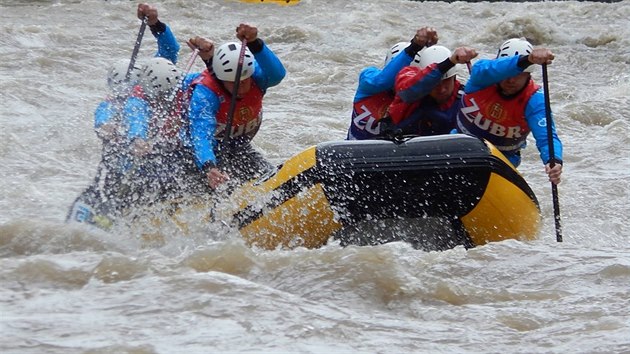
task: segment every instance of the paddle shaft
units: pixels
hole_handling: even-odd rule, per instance
[[[147,18],[145,17],[141,20],[141,24],[132,52],[130,60],[129,66],[126,73],[125,79],[126,83],[130,81],[131,76],[139,51],[142,40],[146,29],[147,23]],[[105,157],[106,153],[105,142],[103,148],[102,157],[97,169],[97,173],[93,184],[100,192],[100,188],[98,187],[102,173],[103,168],[105,164]],[[123,106],[123,104],[120,105]]]
[[[91,190],[102,198],[103,198],[102,192],[100,187],[100,183],[106,163],[107,153],[106,142],[103,142],[101,157],[94,180],[91,185],[87,187],[85,191],[75,199],[65,220],[68,221],[71,216],[72,211],[74,207],[84,194]],[[136,61],[147,24],[147,18],[144,17],[141,24],[134,46],[128,68],[125,77],[125,82],[130,82],[132,72]]]
[[[173,101],[177,95],[182,89],[183,82],[184,82],[194,63],[194,62],[198,55],[200,49],[195,48],[191,54],[185,67],[181,74],[181,76],[175,88],[171,93],[168,98],[168,102]]]
[[[231,95],[231,99],[225,131],[225,136],[223,140],[223,145],[227,145],[229,143],[231,136],[231,129],[232,123],[237,101],[237,97],[240,84],[240,80],[242,73],[243,65],[247,42],[245,38],[242,41],[238,60],[237,67],[234,84],[233,91]]]
[[[542,69],[546,116],[546,121],[548,145],[550,158],[549,164],[552,169],[555,165],[555,155],[553,139],[553,134],[550,102],[548,82],[547,64],[542,64]],[[560,214],[559,200],[558,196],[557,185],[551,182],[553,203],[556,237],[557,242],[563,242]]]
[[[145,16],[142,20],[141,24],[135,43],[130,60],[128,69],[127,70],[125,78],[125,81],[129,83],[131,76],[139,51],[143,36],[146,29],[147,23],[147,19]]]

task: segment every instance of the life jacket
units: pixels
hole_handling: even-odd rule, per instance
[[[252,79],[250,91],[242,98],[237,100],[231,125],[230,139],[234,142],[241,143],[245,143],[251,141],[254,137],[259,129],[262,122],[262,102],[264,93],[256,84]],[[227,92],[217,79],[205,69],[199,77],[195,79],[191,85],[189,92],[192,98],[192,91],[196,85],[201,84],[205,86],[217,95],[219,99],[220,105],[219,109],[216,115],[217,127],[214,138],[218,141],[222,141],[225,136],[225,131],[228,119],[229,108],[231,103],[232,98],[231,93]]]
[[[387,114],[387,109],[393,100],[394,96],[393,92],[388,90],[378,94],[359,100],[353,104],[352,121],[348,135],[357,139],[365,139],[379,135],[380,131],[380,125],[379,121]]]
[[[531,130],[526,122],[525,111],[528,102],[531,97],[540,88],[531,79],[526,86],[516,96],[507,98],[501,95],[497,84],[472,93],[464,95],[461,99],[461,107],[457,116],[457,127],[459,131],[486,139],[496,146],[502,152],[514,152],[519,150],[525,145],[527,136]]]
[[[455,79],[454,87],[450,97],[444,103],[438,104],[432,97],[427,96],[420,100],[418,104],[412,103],[413,111],[396,126],[401,129],[404,134],[411,134],[424,136],[444,134],[448,134],[455,128],[456,117],[460,107],[460,100],[463,95],[462,86],[460,82]]]

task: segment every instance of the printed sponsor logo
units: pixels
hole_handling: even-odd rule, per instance
[[[360,115],[355,109],[355,117],[353,118],[353,122],[356,127],[361,130],[365,130],[372,134],[379,134],[380,130],[380,124],[372,114],[372,112],[364,105],[362,105]]]
[[[507,127],[492,120],[485,118],[481,112],[474,98],[470,98],[470,105],[461,108],[461,112],[467,121],[473,124],[480,129],[486,131],[491,134],[498,137],[513,138],[518,138],[522,137],[521,130],[522,132],[521,126],[507,126]],[[503,113],[503,109],[500,105],[496,104],[491,106],[489,115],[494,118],[495,115],[501,116],[500,120],[504,120]]]

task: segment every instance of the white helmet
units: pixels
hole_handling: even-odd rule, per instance
[[[384,65],[386,65],[394,58],[399,54],[403,52],[410,44],[410,42],[399,42],[392,46],[388,52],[387,52],[385,60]]]
[[[504,57],[509,57],[517,55],[528,55],[532,52],[533,48],[531,44],[526,40],[522,38],[513,38],[508,40],[501,44],[497,54],[497,58]],[[530,73],[534,71],[534,65],[529,65],[523,72],[530,72]]]
[[[109,69],[107,75],[107,81],[108,85],[112,91],[117,92],[126,89],[130,88],[138,83],[139,74],[141,69],[136,61],[130,73],[129,82],[125,82],[126,75],[129,68],[130,60],[128,59],[122,59],[115,62]]]
[[[212,66],[214,73],[219,80],[233,82],[236,80],[236,74],[242,43],[234,42],[229,42],[220,46],[216,52],[212,60]],[[253,55],[247,47],[244,56],[240,80],[246,79],[252,76],[254,71],[254,64],[255,60]]]
[[[140,82],[146,94],[153,97],[164,94],[170,93],[178,84],[181,78],[181,72],[170,60],[160,57],[155,57],[146,62],[140,75]]]
[[[452,54],[450,50],[446,47],[437,45],[432,45],[434,46],[427,47],[421,50],[416,56],[413,62],[409,65],[424,68],[434,63],[440,63],[449,58]],[[457,64],[450,69],[442,76],[442,81],[453,76],[457,74]]]

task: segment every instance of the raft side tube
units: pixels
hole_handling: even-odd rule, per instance
[[[539,210],[536,197],[522,177],[492,145],[471,136],[455,134],[451,135],[415,138],[402,142],[380,141],[344,141],[321,143],[287,160],[276,173],[245,185],[241,194],[240,209],[234,213],[233,221],[250,244],[259,244],[266,248],[301,245],[311,248],[323,245],[332,233],[366,219],[381,219],[435,217],[461,221],[467,231],[474,232],[471,237],[476,244],[513,237],[518,231],[531,235],[537,224],[534,210]],[[527,208],[529,216],[521,230],[510,229],[519,221],[509,220],[497,229],[494,220],[504,215],[496,211],[513,202],[512,194],[517,194],[518,208]]]
[[[482,140],[464,135],[445,135],[413,138],[401,143],[386,141],[324,143],[317,145],[317,163],[321,181],[331,203],[346,223],[352,223],[367,217],[377,219],[399,217],[410,218],[432,216],[462,217],[472,210],[483,195],[493,169],[500,171],[504,163],[491,155],[488,147]]]

